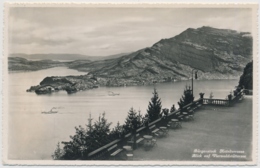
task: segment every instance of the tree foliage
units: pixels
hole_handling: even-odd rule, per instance
[[[176,111],[175,105],[173,104],[170,110],[170,113],[174,113],[172,112]]]
[[[112,130],[110,134],[112,137],[118,138],[122,138],[126,133],[126,132],[123,127],[123,125],[120,125],[119,121],[117,124]]]
[[[63,148],[61,146],[58,142],[56,149],[51,157],[56,160],[72,160],[81,159],[83,160],[88,159],[88,154],[93,151],[113,141],[113,140],[122,138],[125,134],[130,133],[133,125],[134,118],[139,128],[142,124],[142,116],[139,110],[138,114],[132,107],[129,111],[124,125],[122,125],[118,122],[116,126],[110,131],[111,122],[110,124],[105,117],[105,112],[101,115],[97,121],[92,124],[91,114],[88,120],[88,123],[85,128],[81,127],[83,126],[75,127],[75,134],[72,136],[70,136],[70,141],[66,142],[62,142]]]
[[[134,119],[135,121],[136,119],[136,123],[137,125],[135,126],[140,127],[142,124],[142,115],[140,114],[140,110],[138,114],[137,113],[133,108],[134,107],[130,108],[129,113],[128,111],[128,115],[125,121],[124,128],[126,132],[130,132],[132,130],[133,126]]]
[[[62,142],[63,146],[62,150],[59,144],[58,144],[56,149],[53,155],[53,158],[59,160],[63,159],[68,160],[83,159],[87,159],[87,157],[88,153],[110,142],[111,140],[110,131],[109,126],[110,128],[111,123],[109,123],[105,117],[105,111],[93,125],[92,126],[91,120],[92,120],[90,115],[89,122],[86,128],[81,127],[83,126],[75,127],[76,132],[75,135],[69,137],[72,139],[68,142]]]
[[[244,71],[240,78],[239,85],[240,87],[244,87],[246,89],[252,90],[253,88],[253,62],[251,61],[252,62],[248,63],[244,69]]]
[[[60,142],[58,142],[56,149],[54,152],[54,155],[53,153],[52,157],[54,160],[58,160],[62,158],[63,154],[63,151],[61,147],[60,146]]]
[[[181,97],[179,102],[178,103],[178,104],[181,109],[186,105],[192,102],[193,102],[194,98],[193,93],[192,95],[192,90],[190,88],[186,87],[184,91],[183,96]]]
[[[160,116],[161,111],[162,107],[160,98],[159,97],[156,89],[154,87],[153,97],[152,97],[150,102],[149,103],[147,111],[149,120],[151,122],[159,118]]]
[[[144,125],[144,121],[153,121],[159,118],[163,114],[160,114],[162,108],[160,99],[155,88],[152,96],[151,101],[150,100],[146,116],[142,116],[140,110],[137,113],[132,106],[129,111],[124,124],[122,125],[118,122],[116,126],[110,131],[111,122],[110,124],[105,117],[105,112],[100,116],[98,120],[92,123],[91,115],[89,116],[88,123],[84,129],[82,126],[75,127],[75,134],[70,137],[70,141],[66,142],[58,143],[56,149],[52,155],[53,159],[58,160],[77,160],[79,159],[84,160],[88,159],[88,154],[93,151],[111,142],[116,139],[120,139],[124,137],[128,133],[134,133],[136,129]],[[169,111],[168,109],[165,109],[163,115],[167,116]]]

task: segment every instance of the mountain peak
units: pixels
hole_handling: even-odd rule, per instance
[[[95,76],[109,78],[123,81],[126,80],[130,80],[136,83],[146,81],[163,81],[173,79],[188,79],[193,68],[199,70],[201,78],[212,79],[217,79],[230,78],[231,76],[238,77],[242,71],[246,63],[252,59],[252,37],[248,37],[247,34],[228,29],[220,29],[207,26],[204,26],[196,29],[192,28],[187,29],[177,36],[167,39],[163,39],[153,45],[152,47],[144,48],[135,52],[118,58],[96,61],[82,63],[78,62],[70,64],[70,68],[76,69],[82,71],[86,71]]]
[[[105,66],[101,69],[90,71],[90,74],[94,74],[97,76],[109,76],[117,79],[124,78],[145,81],[150,81],[154,80],[161,81],[171,78],[178,79],[188,79],[193,68],[200,71],[201,75],[201,78],[214,79],[228,78],[232,76],[236,77],[240,75],[246,63],[250,61],[252,56],[252,38],[248,38],[243,36],[235,30],[213,28],[208,26],[204,26],[196,29],[192,28],[187,29],[177,36],[167,39],[162,39],[153,45],[152,47],[146,48],[128,57],[125,57],[119,60],[113,60],[109,66]],[[95,62],[92,67],[96,67]]]
[[[202,26],[202,27],[195,29],[197,30],[205,32],[211,32],[222,33],[226,35],[226,33],[233,34],[239,34],[239,32],[235,30],[227,29],[214,28],[209,26]]]
[[[212,30],[217,30],[217,28],[215,28],[208,26],[203,26],[197,29],[211,30],[214,29]]]

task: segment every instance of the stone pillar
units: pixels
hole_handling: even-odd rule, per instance
[[[199,94],[201,99],[203,99],[204,95],[204,93],[201,93]]]

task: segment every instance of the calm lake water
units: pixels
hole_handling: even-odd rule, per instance
[[[105,110],[108,121],[113,123],[112,127],[119,121],[122,125],[130,108],[132,107],[137,110],[141,109],[141,114],[145,114],[149,102],[152,96],[154,86],[110,87],[102,87],[92,90],[84,91],[69,95],[64,91],[57,92],[49,95],[37,95],[34,93],[27,93],[26,91],[30,86],[39,84],[44,77],[49,76],[81,75],[86,73],[62,67],[58,67],[45,70],[21,73],[9,73],[9,91],[8,102],[9,129],[8,137],[9,144],[8,155],[9,159],[26,159],[30,160],[35,159],[39,160],[44,159],[50,159],[56,147],[57,142],[70,140],[69,136],[75,133],[74,127],[79,125],[86,126],[90,112],[95,121]],[[209,97],[210,92],[213,92],[214,98],[226,98],[226,95],[238,84],[238,80],[196,80],[194,83],[194,90],[195,100],[199,97],[199,92],[205,92],[205,97]],[[163,108],[170,108],[174,103],[176,107],[186,85],[190,85],[191,81],[180,81],[180,82],[156,84],[157,90],[161,99]],[[53,107],[58,107],[58,113],[54,114],[41,114],[42,111],[48,111]],[[117,96],[108,96],[109,91],[121,94]]]

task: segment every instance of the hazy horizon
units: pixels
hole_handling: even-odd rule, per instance
[[[102,55],[104,56],[100,55],[89,55],[85,54],[71,53],[61,53],[63,52],[59,53],[35,53],[31,54],[23,53],[19,53],[13,52],[15,53],[9,53],[8,57],[9,56],[10,58],[10,55],[14,54],[18,54],[33,55],[48,55],[48,54],[52,55],[50,54],[55,55],[63,55],[61,54],[68,55],[79,55],[93,57],[102,57],[109,56],[120,55],[129,54],[133,52],[125,53],[121,53],[108,55]],[[132,51],[134,52],[136,51]]]
[[[180,8],[114,8],[86,8],[60,8],[46,7],[42,8],[36,7],[12,7],[9,13],[9,27],[8,32],[9,38],[9,53],[12,54],[16,53],[31,54],[78,54],[90,56],[104,56],[115,55],[123,53],[130,53],[152,45],[162,39],[174,37],[189,28],[198,28],[204,26],[208,26],[221,29],[230,29],[242,32],[248,32],[252,33],[252,10],[248,8]]]

